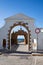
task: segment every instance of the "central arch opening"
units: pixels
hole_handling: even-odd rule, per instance
[[[28,44],[28,32],[25,27],[24,27],[20,25],[19,26],[15,26],[11,31],[11,50],[18,51],[28,51],[28,46],[27,48]]]

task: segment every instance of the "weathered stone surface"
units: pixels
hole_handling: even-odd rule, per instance
[[[0,65],[43,65],[43,56],[26,56],[28,55],[24,56],[26,55],[22,56],[24,55],[20,56],[16,56],[6,55],[7,56],[3,55],[0,55]]]

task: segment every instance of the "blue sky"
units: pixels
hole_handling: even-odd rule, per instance
[[[0,29],[5,23],[4,18],[6,18],[10,16],[14,15],[18,13],[23,13],[28,16],[32,17],[36,19],[35,24],[38,28],[39,27],[43,28],[43,0],[0,0]]]
[[[20,25],[19,25],[15,27],[11,30],[11,33],[15,32],[13,33],[17,32],[17,31],[22,29],[23,30],[28,33],[27,29],[24,27]]]

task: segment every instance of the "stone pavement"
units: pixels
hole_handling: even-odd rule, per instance
[[[17,45],[13,45],[11,49],[11,50],[16,51],[27,52],[28,52],[28,44],[25,45],[22,41],[22,45],[21,43]]]
[[[43,56],[29,56],[25,55],[27,56],[23,55],[17,56],[6,55],[2,54],[1,56],[0,54],[0,65],[43,65]]]

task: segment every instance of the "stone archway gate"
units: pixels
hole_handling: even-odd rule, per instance
[[[11,30],[16,26],[20,25],[26,28],[28,32],[28,45],[29,47],[28,48],[30,51],[31,47],[31,42],[30,44],[31,40],[30,42],[31,38],[31,32],[28,27],[28,26],[25,25],[28,23],[19,22],[18,23],[14,23],[11,27],[10,25],[10,29],[8,31],[8,49],[12,50],[11,49],[11,45],[10,38]]]

